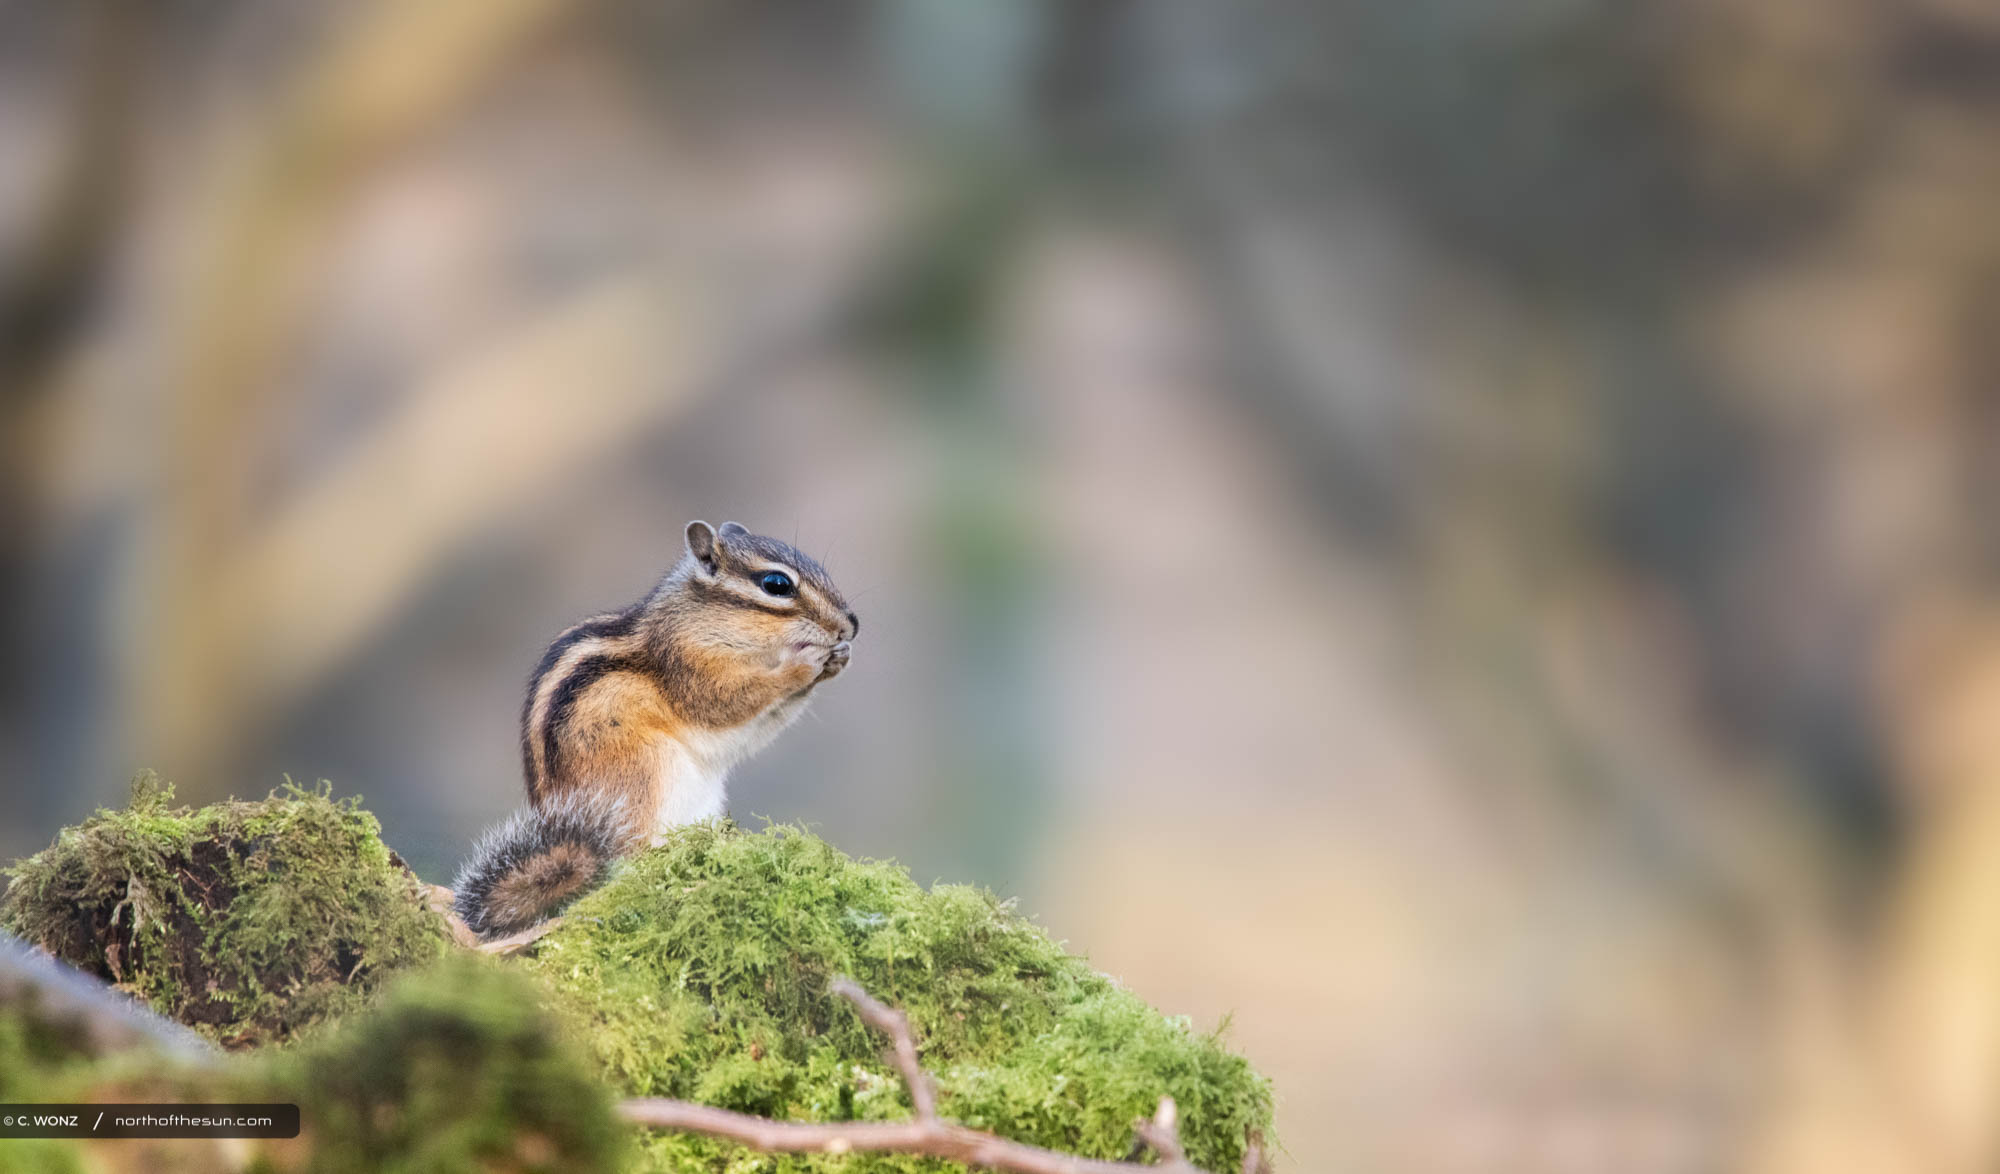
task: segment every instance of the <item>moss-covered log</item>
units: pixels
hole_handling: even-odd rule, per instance
[[[424,908],[422,884],[381,841],[377,821],[354,802],[291,786],[262,800],[224,802],[196,809],[172,806],[172,789],[142,774],[124,810],[101,810],[81,825],[64,829],[49,848],[15,865],[0,905],[0,928],[146,1000],[161,1012],[232,1048],[284,1041],[317,1022],[359,1007],[384,977],[398,970],[436,960],[450,942],[441,921]]]

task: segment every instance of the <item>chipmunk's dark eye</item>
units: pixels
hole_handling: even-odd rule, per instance
[[[782,572],[773,571],[762,574],[759,583],[764,592],[772,596],[787,597],[794,595],[796,591],[795,583],[790,576]]]

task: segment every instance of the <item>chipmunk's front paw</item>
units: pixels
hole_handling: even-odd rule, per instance
[[[851,642],[842,641],[829,650],[816,681],[824,681],[838,675],[848,664],[851,658]]]

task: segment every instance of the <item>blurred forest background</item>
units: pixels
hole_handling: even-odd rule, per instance
[[[865,617],[853,667],[805,723],[737,776],[735,814],[810,821],[843,847],[1000,890],[1162,1008],[1228,1031],[1276,1081],[1288,1170],[1990,1172],[2000,1163],[2000,8],[1985,0],[1245,0],[622,2],[615,0],[0,0],[0,857],[30,852],[152,765],[192,800],[264,793],[286,772],[361,795],[421,874],[445,881],[474,833],[518,802],[518,694],[541,645],[572,618],[635,598],[673,557],[688,518],[736,519],[822,554]]]

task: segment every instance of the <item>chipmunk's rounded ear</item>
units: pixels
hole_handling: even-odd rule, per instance
[[[685,532],[687,548],[705,573],[714,574],[718,567],[717,533],[706,521],[696,520],[688,523]]]

